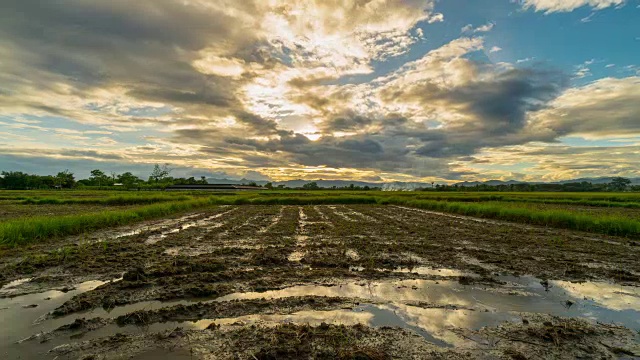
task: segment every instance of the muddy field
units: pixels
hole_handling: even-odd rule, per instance
[[[429,359],[633,358],[640,356],[640,247],[637,241],[578,232],[475,219],[390,205],[246,206],[219,207],[138,225],[5,250],[0,255],[0,357],[10,359],[56,358],[61,359]]]

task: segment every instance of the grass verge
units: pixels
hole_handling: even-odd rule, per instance
[[[193,199],[192,197],[182,195],[180,196],[156,195],[148,196],[133,195],[121,195],[104,198],[28,198],[23,200],[21,204],[36,205],[55,205],[78,204],[105,205],[125,205],[148,204],[173,201],[183,201]]]

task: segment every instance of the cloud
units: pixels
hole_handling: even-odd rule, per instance
[[[469,24],[465,25],[465,26],[461,28],[461,33],[467,33],[472,31],[473,30],[473,26],[472,24]]]
[[[495,26],[495,23],[490,22],[486,24],[475,28],[474,28],[472,24],[468,24],[461,28],[461,33],[465,34],[471,33],[488,32],[492,30]]]
[[[494,28],[495,24],[496,23],[488,23],[479,27],[474,30],[474,33],[481,32],[487,32],[491,31]]]
[[[621,6],[625,4],[627,0],[521,0],[522,4],[525,9],[533,8],[537,11],[545,11],[546,13],[561,12],[569,12],[584,6],[589,6],[595,10],[600,10],[614,6]]]
[[[606,78],[598,80],[584,86],[567,90],[550,104],[549,108],[532,115],[532,119],[541,127],[551,129],[560,136],[565,136],[571,134],[589,135],[599,137],[603,136],[640,134],[640,107],[636,104],[640,104],[640,76],[624,78]]]
[[[435,13],[428,19],[428,23],[430,24],[440,22],[444,22],[444,14],[440,13]]]
[[[336,132],[343,131],[360,130],[365,127],[372,124],[373,120],[365,116],[353,113],[348,113],[340,116],[335,117],[324,123],[325,130],[328,132]]]
[[[168,162],[184,169],[209,169],[240,176],[254,170],[271,178],[353,177],[398,180],[459,178],[477,176],[484,152],[510,147],[529,146],[534,142],[557,142],[560,137],[578,133],[599,136],[637,130],[633,122],[637,117],[637,79],[607,79],[569,90],[566,75],[542,65],[491,63],[486,55],[500,51],[498,45],[486,50],[482,33],[493,30],[495,23],[463,27],[463,35],[417,58],[419,51],[402,57],[430,37],[428,24],[444,21],[444,14],[434,12],[435,0],[275,0],[271,1],[155,0],[97,2],[86,0],[49,1],[35,6],[28,1],[6,0],[0,15],[0,107],[3,161],[11,165],[24,161],[76,164],[79,168],[120,162],[129,166]],[[529,1],[523,5],[542,11],[568,11],[549,2]],[[594,1],[572,1],[573,6],[589,5],[596,9],[606,6]],[[575,73],[587,76],[590,63],[584,63]],[[49,134],[54,143],[39,141]],[[612,125],[601,123],[603,118],[612,119]],[[624,71],[635,73],[637,69],[631,66]]]
[[[485,149],[482,153],[475,156],[473,160],[469,159],[464,163],[471,169],[482,173],[488,179],[505,175],[510,178],[509,171],[499,170],[517,164],[530,164],[525,168],[526,174],[518,179],[525,181],[556,181],[587,177],[621,176],[628,177],[636,177],[640,176],[637,164],[640,159],[640,146],[570,146],[557,144],[550,146],[546,144],[531,144],[524,146],[514,146],[499,148]]]

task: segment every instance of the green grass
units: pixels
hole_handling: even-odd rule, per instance
[[[38,205],[43,205],[84,204],[107,205],[126,205],[149,204],[172,201],[183,201],[192,199],[192,197],[183,195],[177,196],[154,194],[150,195],[126,195],[112,196],[104,198],[57,198],[53,197],[45,198],[28,198],[23,200],[21,204]]]
[[[531,203],[553,204],[564,205],[578,205],[582,206],[605,207],[628,208],[640,208],[640,202],[633,202],[625,201],[621,202],[609,200],[574,199],[556,199],[520,198],[510,198],[506,197],[498,200],[508,202]]]
[[[55,216],[57,217],[43,216],[12,220],[0,223],[0,244],[10,246],[22,245],[33,242],[45,240],[61,236],[80,234],[103,228],[118,226],[170,215],[180,212],[187,211],[212,205],[210,198],[149,205],[127,210],[121,210],[107,211],[77,215]]]

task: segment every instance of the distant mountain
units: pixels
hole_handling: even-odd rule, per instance
[[[473,187],[479,185],[483,185],[496,186],[501,185],[522,184],[533,184],[529,182],[518,181],[514,180],[505,181],[497,180],[490,180],[488,181],[482,181],[484,182],[477,181],[469,182],[467,181],[455,184],[456,185],[464,187]]]
[[[338,180],[314,180],[318,185],[318,186],[323,188],[340,187],[347,187],[351,185],[362,187],[366,186],[373,187],[382,187],[383,183],[366,182],[360,181]],[[293,188],[300,187],[312,181],[302,180],[291,180],[289,181],[279,182],[275,182],[274,185],[284,185],[287,187],[291,187]]]
[[[283,185],[286,187],[293,188],[301,187],[304,185],[313,181],[317,183],[319,187],[326,188],[330,188],[334,186],[339,187],[347,187],[351,185],[363,187],[365,186],[374,187],[381,187],[385,184],[383,183],[365,182],[361,181],[337,180],[291,180],[287,181],[281,181],[279,182],[275,181],[271,182],[274,186]],[[210,184],[247,184],[253,182],[259,185],[264,185],[270,181],[244,179],[236,180],[228,179],[208,178],[207,181]]]
[[[233,185],[248,184],[254,182],[259,185],[264,185],[269,182],[268,181],[260,180],[254,180],[244,179],[244,178],[239,180],[222,178],[208,178],[206,179],[209,185],[210,184],[235,184]]]
[[[483,185],[496,186],[500,185],[523,184],[560,184],[577,183],[586,182],[594,184],[606,184],[611,182],[614,177],[599,177],[595,178],[581,178],[551,182],[531,182],[511,180],[507,181],[495,180],[484,181],[462,182],[455,184],[459,186],[470,187],[479,185]],[[632,185],[640,185],[640,178],[629,178]]]

